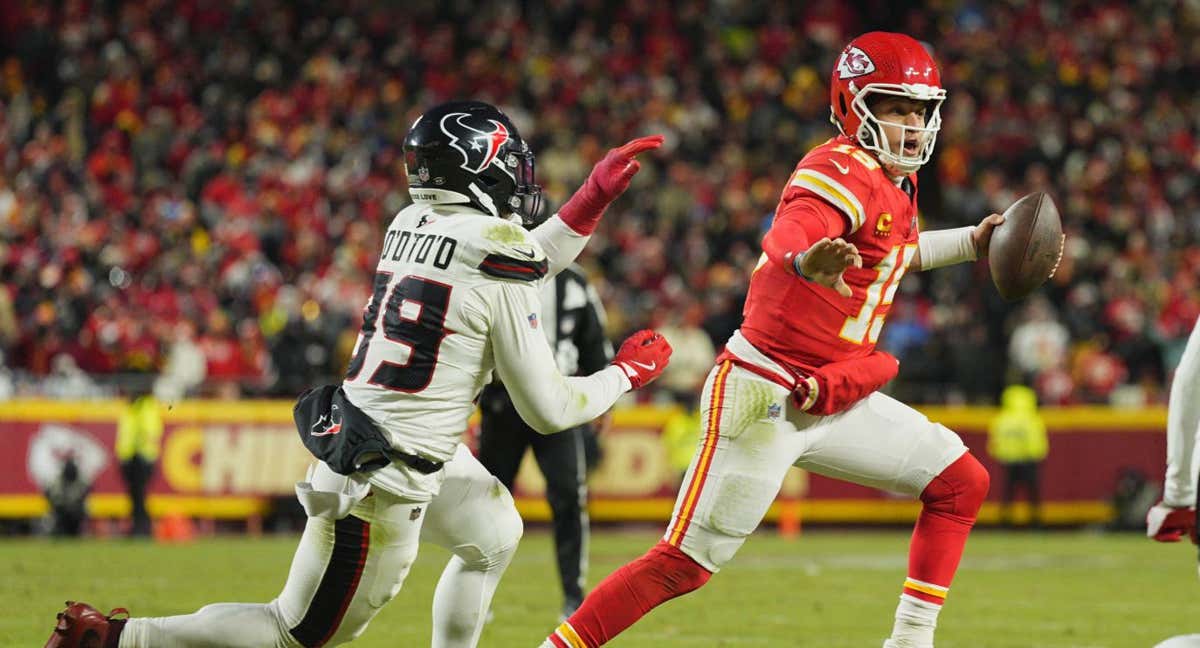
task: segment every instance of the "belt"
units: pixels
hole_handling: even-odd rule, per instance
[[[785,370],[792,374],[790,380],[786,379],[778,373],[756,365],[740,357],[725,349],[716,359],[716,365],[728,361],[737,366],[781,386],[790,391],[795,391],[797,384],[805,377],[785,368]]]
[[[419,456],[392,449],[389,453],[392,458],[399,460],[414,469],[423,474],[430,474],[435,473],[443,468],[444,462],[433,461]]]

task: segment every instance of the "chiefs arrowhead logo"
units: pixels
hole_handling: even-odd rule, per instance
[[[341,430],[342,426],[342,420],[340,409],[337,404],[333,404],[330,413],[322,415],[318,421],[310,428],[310,436],[329,436],[338,434]]]
[[[845,79],[852,78],[869,74],[875,71],[875,65],[868,55],[862,50],[855,46],[848,46],[842,53],[837,65],[838,74],[840,79]]]
[[[509,133],[504,125],[494,120],[474,120],[468,112],[449,113],[441,119],[440,129],[450,137],[449,145],[460,152],[464,158],[461,168],[473,173],[479,173],[495,160],[503,144],[509,140]]]

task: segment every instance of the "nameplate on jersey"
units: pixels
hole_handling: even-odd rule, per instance
[[[448,269],[458,245],[456,240],[448,236],[403,230],[390,230],[386,233],[381,260],[403,263],[412,263],[432,265],[440,269]]]
[[[530,248],[527,258],[520,258],[496,253],[490,254],[479,264],[479,269],[484,273],[495,277],[527,281],[536,281],[546,276],[548,272],[548,262],[544,259],[534,261],[535,252]],[[517,254],[522,254],[521,250],[517,250]]]

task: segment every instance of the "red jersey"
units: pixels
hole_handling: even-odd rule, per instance
[[[765,251],[751,278],[740,332],[757,349],[775,361],[793,367],[811,369],[832,362],[864,356],[873,351],[900,280],[917,249],[918,236],[916,174],[907,177],[897,187],[873,156],[842,135],[814,148],[799,163],[781,197],[772,226],[773,233],[785,219],[824,219],[826,236],[841,238],[855,245],[863,260],[863,268],[849,267],[842,276],[853,292],[849,299],[833,290],[798,276],[789,264],[769,260]]]

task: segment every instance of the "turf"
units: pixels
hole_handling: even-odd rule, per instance
[[[938,631],[938,648],[1088,648],[1149,647],[1172,635],[1200,632],[1195,554],[1191,544],[1160,546],[1139,536],[1075,532],[1010,533],[982,530],[973,535]],[[819,646],[828,648],[879,646],[889,630],[906,562],[907,534],[899,531],[813,531],[792,542],[763,531],[751,538],[734,562],[700,591],[664,605],[610,644],[619,647]],[[58,541],[0,539],[0,647],[43,646],[61,602],[69,596],[107,607],[122,605],[141,615],[184,614],[213,601],[267,601],[282,586],[296,538],[281,536],[255,539],[238,537],[207,539],[176,547],[121,540]],[[529,531],[496,596],[494,621],[485,629],[481,647],[534,648],[555,624],[560,602],[549,537],[543,530]],[[354,646],[400,648],[428,646],[432,589],[448,554],[427,545],[403,589]],[[652,545],[656,531],[598,531],[592,538],[592,583]]]

